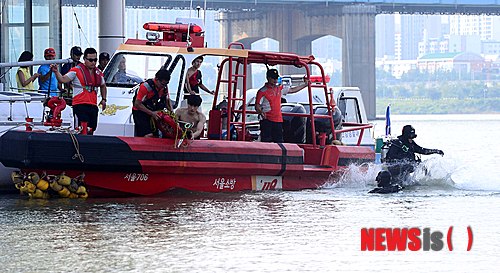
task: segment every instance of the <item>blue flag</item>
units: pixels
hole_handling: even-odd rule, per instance
[[[390,136],[391,134],[391,128],[390,111],[390,104],[389,104],[386,109],[386,115],[385,120],[386,118],[385,134],[386,136]]]

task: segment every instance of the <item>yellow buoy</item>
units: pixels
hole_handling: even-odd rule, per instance
[[[40,179],[36,186],[38,186],[36,187],[43,191],[47,190],[49,186],[49,184],[46,180],[42,179]]]
[[[25,181],[26,192],[27,191],[29,193],[34,193],[36,189],[36,188],[35,184],[32,183],[28,181]]]
[[[75,193],[70,193],[69,196],[69,198],[74,199],[79,198],[79,195]]]
[[[84,194],[80,194],[79,197],[82,198],[87,198],[88,197],[88,193],[86,191]]]
[[[11,178],[13,182],[13,183],[18,184],[22,184],[24,180],[23,179],[24,175],[18,171],[15,171],[11,173]]]
[[[40,179],[39,175],[35,172],[31,172],[28,174],[28,178],[30,181],[31,182],[36,185],[39,181]]]
[[[79,186],[76,192],[76,193],[80,195],[83,194],[87,193],[85,186]]]
[[[70,177],[63,174],[59,176],[58,183],[61,185],[65,186],[69,186],[71,182],[71,178]]]
[[[50,186],[54,191],[59,192],[61,189],[62,191],[63,186],[62,186],[58,183],[56,182],[58,181],[52,181],[50,184]]]
[[[42,190],[38,189],[37,188],[34,192],[29,194],[30,198],[41,199],[44,197],[44,192]]]
[[[70,193],[70,191],[65,187],[61,187],[63,188],[59,191],[58,192],[61,197],[69,197]]]

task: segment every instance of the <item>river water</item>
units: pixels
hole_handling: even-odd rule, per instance
[[[374,185],[373,180],[381,166],[370,165],[367,173],[360,172],[354,165],[340,183],[320,189],[295,192],[281,192],[218,194],[177,192],[154,198],[93,199],[85,200],[30,200],[14,195],[0,196],[0,272],[340,272],[385,272],[389,271],[434,272],[495,272],[500,268],[500,178],[498,138],[500,134],[500,115],[441,116],[393,116],[393,135],[397,134],[406,123],[413,124],[418,135],[416,142],[425,148],[440,148],[446,153],[444,157],[436,155],[423,156],[424,163],[429,172],[427,176],[417,170],[415,178],[418,183],[397,194],[383,195],[366,194]],[[440,251],[361,251],[361,228],[427,228],[444,233],[444,248]],[[446,236],[449,226],[453,227],[453,252],[447,249]],[[468,238],[467,227],[471,228],[473,236],[472,248],[467,252]],[[376,121],[376,136],[384,132],[384,121]]]

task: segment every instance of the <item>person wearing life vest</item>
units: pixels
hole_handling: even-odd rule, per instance
[[[209,90],[203,83],[202,78],[202,74],[199,69],[203,61],[203,56],[198,56],[192,60],[192,66],[187,70],[184,88],[184,100],[191,95],[199,95],[201,89],[208,93],[213,95],[214,91]]]
[[[135,124],[134,133],[135,137],[158,137],[158,130],[152,121],[157,121],[159,118],[159,113],[165,109],[172,111],[172,108],[168,92],[168,84],[170,80],[170,74],[167,70],[161,69],[155,75],[155,79],[149,79],[142,83],[133,99],[133,107],[132,112]]]
[[[305,83],[301,85],[291,88],[290,86],[278,84],[279,74],[277,69],[269,69],[266,74],[267,81],[263,87],[259,89],[256,96],[255,109],[259,115],[260,121],[260,140],[263,142],[268,142],[283,143],[283,120],[281,110],[281,100],[282,94],[291,94],[299,91],[308,86],[309,80],[305,78]]]
[[[57,65],[51,65],[52,70],[56,76],[57,80],[62,83],[67,83],[71,82],[73,86],[73,102],[72,100],[73,113],[77,121],[75,124],[81,125],[81,122],[87,122],[87,126],[91,128],[89,134],[93,134],[97,128],[98,112],[98,105],[102,105],[102,110],[105,110],[107,98],[107,91],[102,72],[96,67],[97,60],[97,51],[93,48],[87,48],[84,52],[84,62],[70,69],[70,71],[64,75],[61,75],[57,70]],[[101,101],[97,104],[97,89],[100,88]]]
[[[404,180],[408,174],[413,172],[417,164],[420,163],[420,159],[415,155],[416,153],[425,155],[436,154],[443,156],[444,152],[438,149],[431,149],[423,148],[414,142],[414,140],[417,136],[415,129],[410,125],[405,125],[402,130],[402,135],[398,136],[397,139],[391,140],[389,144],[389,149],[386,155],[385,161],[388,165],[388,169],[392,176],[398,180]]]

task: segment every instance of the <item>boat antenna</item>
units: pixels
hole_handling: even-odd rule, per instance
[[[205,28],[206,25],[206,16],[207,2],[208,1],[204,0],[204,7],[203,22]]]
[[[80,35],[79,36],[79,43],[80,45],[82,44],[81,37],[82,33],[84,37],[88,47],[90,44],[84,32],[83,31],[78,19],[76,12],[73,5],[73,3],[71,0],[71,5],[77,26]]]

